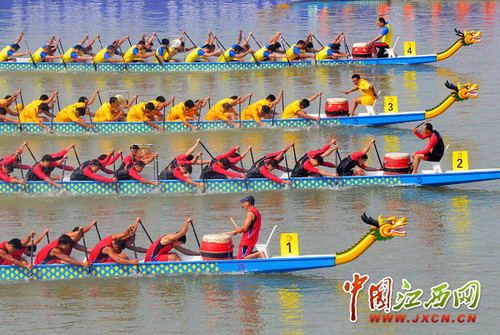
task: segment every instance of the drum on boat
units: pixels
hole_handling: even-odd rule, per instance
[[[397,153],[386,153],[384,157],[384,163],[383,161],[384,169],[384,175],[408,174],[411,172],[412,166],[410,156],[408,153],[401,153],[395,152]]]
[[[209,235],[204,235],[202,239],[202,243],[200,249],[200,253],[203,260],[222,260],[233,259],[233,254],[234,246],[230,235],[213,234]]]
[[[354,43],[352,49],[352,58],[354,59],[367,58],[371,58],[372,56],[372,52],[370,48],[366,46],[366,43]]]
[[[330,117],[345,116],[349,115],[349,109],[348,100],[344,98],[328,98],[325,104],[325,112],[327,117]]]

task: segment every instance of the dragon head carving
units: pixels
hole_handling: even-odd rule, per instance
[[[373,217],[368,217],[364,212],[361,219],[366,223],[372,226],[371,234],[375,236],[377,241],[382,241],[391,239],[395,236],[399,236],[401,237],[406,235],[404,228],[406,225],[406,218],[395,219],[397,217],[391,217],[383,218],[381,214],[376,221]]]
[[[477,84],[469,84],[471,83],[461,84],[460,82],[456,85],[453,84],[448,81],[446,81],[445,86],[450,89],[456,92],[452,93],[453,94],[457,101],[461,101],[466,100],[469,98],[476,98],[478,97],[477,90],[479,89],[479,85]]]
[[[460,37],[461,39],[462,44],[465,46],[471,45],[475,43],[481,43],[481,41],[482,31],[468,31],[464,30],[463,32],[460,31],[455,28],[455,31],[456,35]]]

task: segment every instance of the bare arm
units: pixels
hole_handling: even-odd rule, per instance
[[[199,137],[196,141],[196,143],[184,153],[186,154],[184,155],[188,156],[192,154],[196,149],[201,141],[201,140]]]
[[[187,233],[189,226],[189,225],[192,221],[192,218],[188,218],[181,229],[178,233],[165,235],[161,240],[161,243],[164,244],[164,245],[176,240],[183,236]]]
[[[119,264],[130,265],[134,265],[138,264],[138,260],[137,259],[131,260],[125,259],[121,257],[119,257],[112,247],[107,247],[102,249],[102,253],[105,254]]]
[[[314,100],[323,94],[323,92],[321,91],[319,92],[313,96],[312,96],[309,98],[308,99],[310,102],[314,101]]]
[[[75,260],[64,253],[58,248],[54,248],[50,253],[51,256],[54,256],[65,262],[70,264],[84,267],[88,267],[89,266],[88,262],[82,262]]]
[[[21,32],[18,38],[14,43],[17,44],[19,44],[21,41],[24,35],[24,32]]]

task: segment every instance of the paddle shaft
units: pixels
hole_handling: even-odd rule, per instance
[[[261,47],[261,46],[254,36],[253,34],[251,35],[254,40],[258,46],[260,49]]]
[[[135,240],[136,235],[133,231],[132,233],[132,243],[134,254],[135,259],[139,259],[138,258],[136,247]],[[140,269],[138,264],[137,267],[137,273],[140,273]]]
[[[18,111],[17,114],[19,115],[17,115],[19,123],[18,127],[20,132],[24,131],[23,130],[21,123],[20,117],[21,111]],[[17,96],[15,100],[16,108],[17,106]],[[24,109],[24,105],[23,103],[23,107]]]
[[[240,159],[241,169],[242,169],[244,174],[245,171],[243,163],[243,158],[241,157],[241,153],[240,155]],[[246,174],[245,177],[244,177],[246,189],[248,190],[248,181],[246,177]],[[239,153],[239,150],[238,151]]]
[[[321,47],[324,48],[324,45],[318,40],[314,34],[312,35],[314,39],[318,42]]]
[[[27,148],[30,154],[35,162],[36,165],[38,162],[32,152],[29,146],[27,145],[29,144],[26,144],[26,148]]]
[[[216,41],[219,45],[219,46],[223,48],[224,51],[223,54],[222,54],[226,62],[230,67],[231,65],[225,53],[227,51],[226,48],[225,48],[217,37],[215,37]]]
[[[187,37],[194,47],[198,47],[197,46],[189,36],[186,32],[185,35]]]
[[[415,128],[419,128],[421,126],[428,121],[423,121],[425,122],[422,122],[415,127]]]
[[[82,230],[82,238],[84,249],[85,255],[87,262],[89,261],[87,247],[84,233]],[[88,270],[90,276],[91,273],[91,268],[89,265]]]
[[[58,94],[56,94],[56,100],[58,108],[58,114],[61,110],[60,105],[60,102]],[[51,127],[52,129],[54,118],[54,114],[52,110],[51,117]]]
[[[63,169],[61,178],[61,182],[64,187],[64,176],[66,168],[66,165],[67,159],[64,159],[63,165]]]
[[[285,161],[285,165],[287,170],[287,174],[290,181],[291,179],[290,170],[289,168],[286,152],[283,154]]]
[[[30,58],[35,68],[37,68],[37,65],[35,61],[31,52],[31,50],[29,54],[30,56]],[[30,50],[29,46],[27,41],[25,37],[23,35],[23,38],[26,44],[27,49]]]
[[[250,148],[251,159],[252,161],[252,165],[256,164],[255,163],[253,152],[253,148]]]
[[[195,238],[197,242],[199,248],[201,247],[196,231],[192,220],[190,220],[190,223],[192,227]]]
[[[80,167],[81,165],[81,163],[75,147],[73,145],[73,150],[75,154],[75,156]]]
[[[59,53],[62,55],[61,59],[63,63],[65,69],[67,69],[67,65],[64,59],[64,53],[65,53],[63,48],[62,47],[61,42],[59,45],[58,43],[58,47],[57,45]],[[59,47],[61,47],[61,50],[59,50]]]
[[[100,44],[101,49],[104,49],[102,42],[100,38],[100,36],[98,36],[98,40]]]
[[[50,243],[50,239],[48,231],[46,235],[47,243]]]
[[[374,147],[378,158],[379,163],[381,167],[382,169],[383,167],[383,166],[379,153],[377,146],[375,142],[373,142]]]
[[[285,53],[284,53],[286,57],[288,64],[288,66],[291,66],[291,63],[287,53],[286,54],[286,50],[285,49]],[[282,40],[283,46],[283,48],[285,43],[286,43],[290,49],[290,45],[286,42],[282,36],[280,36],[281,40]]]
[[[295,164],[297,164],[297,157],[296,153],[295,144],[293,144],[292,147],[294,156]]]
[[[151,243],[153,243],[153,241],[150,236],[142,222],[142,220],[139,220],[139,222],[141,226],[146,234]]]
[[[97,223],[96,222],[94,226],[96,230],[96,231],[99,241],[103,240],[101,238],[101,237]]]
[[[203,143],[203,142],[200,141],[200,143],[204,149],[211,157],[213,159],[215,158],[211,153],[206,147]]]

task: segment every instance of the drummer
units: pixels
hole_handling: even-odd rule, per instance
[[[384,17],[379,17],[377,21],[376,20],[376,25],[381,29],[380,34],[375,38],[366,44],[367,47],[371,47],[373,53],[376,58],[388,57],[385,53],[387,48],[390,48],[392,43],[392,29],[390,23],[385,21]],[[382,42],[376,42],[380,40]]]
[[[259,251],[254,251],[254,248],[258,241],[261,224],[261,215],[255,206],[255,198],[251,194],[239,201],[244,205],[241,207],[247,211],[246,219],[243,226],[231,232],[234,236],[240,233],[243,233],[239,248],[237,259],[246,259],[265,258],[263,253]]]
[[[354,88],[348,91],[344,92],[343,90],[339,92],[347,95],[352,92],[359,90],[362,96],[357,97],[353,100],[349,116],[353,116],[356,109],[359,104],[366,106],[372,106],[375,102],[378,97],[378,95],[375,90],[373,86],[366,80],[361,78],[359,74],[352,74],[352,81],[355,86]]]
[[[144,262],[158,262],[179,261],[183,261],[176,252],[169,252],[173,249],[175,249],[186,255],[197,256],[201,254],[198,252],[192,251],[181,246],[186,243],[186,234],[188,230],[189,224],[193,221],[189,217],[183,226],[180,231],[174,234],[170,234],[164,235],[158,239],[151,245],[147,251]]]
[[[383,169],[379,168],[374,168],[366,166],[365,164],[368,158],[367,154],[370,150],[373,144],[377,140],[372,139],[366,147],[361,151],[353,153],[341,160],[341,161],[337,167],[337,172],[339,176],[362,176],[366,174],[365,171],[379,171]]]
[[[420,161],[423,160],[433,162],[439,162],[444,154],[445,146],[441,136],[435,129],[434,131],[431,123],[425,123],[423,129],[423,133],[419,132],[417,127],[414,127],[412,130],[416,136],[422,139],[429,138],[429,142],[426,148],[411,154],[414,159],[413,169],[411,173],[416,175]]]

